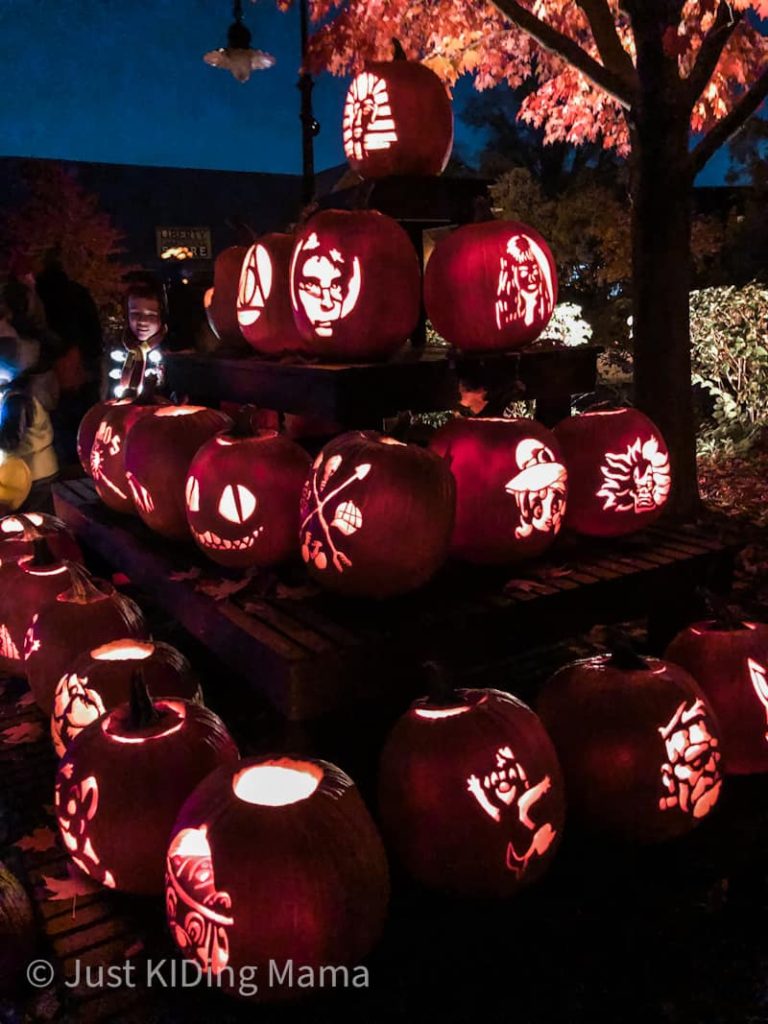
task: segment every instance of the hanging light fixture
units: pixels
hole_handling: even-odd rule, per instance
[[[234,0],[233,5],[234,22],[229,26],[226,47],[210,51],[204,54],[203,59],[209,65],[229,70],[238,81],[243,83],[248,80],[252,71],[269,68],[275,64],[275,58],[269,53],[251,48],[251,34],[243,21],[242,0]]]

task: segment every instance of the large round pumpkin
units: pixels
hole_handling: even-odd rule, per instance
[[[222,342],[230,346],[243,347],[243,339],[238,323],[237,307],[242,265],[248,250],[247,246],[232,246],[220,252],[214,263],[214,285],[205,309],[209,324],[216,337]]]
[[[563,419],[556,427],[554,433],[562,449],[569,475],[570,484],[566,526],[582,534],[605,537],[624,535],[651,525],[659,517],[669,496],[671,485],[669,453],[661,433],[648,417],[633,408],[611,410],[598,410]]]
[[[384,747],[379,772],[379,807],[384,835],[409,873],[423,885],[461,895],[505,897],[542,875],[551,861],[561,838],[564,821],[563,785],[555,751],[539,719],[525,704],[509,694],[494,690],[457,690],[449,701],[417,700],[395,725]]]
[[[107,711],[129,700],[134,673],[140,669],[152,698],[181,697],[202,704],[202,691],[187,659],[171,645],[155,641],[141,641],[129,638],[111,641],[80,654],[60,678],[56,688],[51,723],[52,740],[57,753],[61,756],[80,732]]]
[[[623,838],[646,842],[664,840],[687,832],[708,815],[717,802],[722,787],[722,756],[719,726],[702,690],[688,673],[674,663],[653,659],[642,659],[625,651],[575,662],[556,673],[543,688],[536,707],[554,743],[563,770],[569,813],[590,827]]]
[[[424,65],[403,60],[373,63],[354,78],[347,93],[343,115],[343,138],[345,154],[352,169],[364,178],[374,179],[396,175],[430,176],[440,174],[448,163],[453,143],[453,116],[451,102],[445,86],[433,71]]]
[[[296,324],[312,351],[325,359],[350,362],[385,359],[401,347],[417,324],[420,307],[420,271],[415,251],[405,231],[392,218],[375,211],[349,211],[327,210],[314,215],[297,235],[291,261],[290,280],[291,300]]]
[[[30,469],[24,460],[0,451],[0,516],[20,509],[29,496],[32,485],[32,477]]]
[[[237,768],[221,767],[201,783],[183,806],[173,830],[167,857],[166,902],[171,935],[182,953],[212,975],[223,990],[245,996],[250,995],[237,985],[244,964],[257,971],[259,1002],[302,996],[295,976],[300,967],[318,971],[323,964],[354,969],[375,944],[383,925],[389,894],[388,868],[380,837],[351,779],[335,766],[320,760],[263,757],[244,760]],[[293,986],[283,973],[286,963],[294,966]]]
[[[33,554],[35,541],[41,537],[45,539],[51,551],[60,558],[78,562],[83,562],[81,549],[63,521],[54,516],[36,512],[31,512],[18,515],[10,515],[0,519],[0,563],[4,564],[9,561]]]
[[[79,425],[76,442],[78,458],[82,467],[86,474],[91,475],[91,451],[99,426],[105,413],[115,405],[130,404],[131,398],[122,398],[118,399],[111,399],[95,403],[84,415]]]
[[[302,556],[312,577],[323,586],[343,594],[384,598],[418,588],[434,574],[446,557],[455,513],[455,484],[446,463],[434,453],[373,432],[352,431],[338,437],[323,448],[315,460],[302,494],[300,535]]]
[[[495,220],[460,227],[439,242],[430,258],[425,272],[424,299],[428,316],[438,333],[457,348],[468,352],[517,349],[534,342],[547,325],[557,302],[557,279],[555,263],[551,251],[542,236],[532,228],[518,222]]]
[[[238,429],[216,436],[201,447],[190,465],[186,488],[186,510],[192,536],[203,552],[216,562],[233,567],[267,566],[274,565],[298,553],[299,502],[311,459],[299,445],[273,431],[251,431],[245,416]]]
[[[147,639],[148,632],[141,611],[133,601],[118,592],[107,581],[90,579],[82,568],[70,565],[72,580],[71,586],[42,607],[32,618],[24,639],[24,654],[28,681],[35,700],[45,715],[53,712],[54,696],[59,679],[80,653],[116,639],[126,638]]]
[[[266,356],[278,356],[288,352],[310,352],[307,343],[296,327],[291,306],[289,284],[289,271],[294,240],[292,235],[275,233],[263,236],[248,249],[242,264],[236,307],[238,325],[243,336],[256,351]]]
[[[451,543],[451,553],[458,558],[477,563],[503,563],[538,556],[552,544],[561,526],[566,507],[568,476],[558,444],[550,431],[531,419],[456,418],[434,433],[429,446],[446,460],[456,481],[456,518]]]
[[[136,508],[126,476],[125,453],[127,437],[133,425],[140,419],[153,414],[159,406],[170,404],[167,400],[153,394],[145,394],[136,401],[119,403],[106,410],[97,430],[91,450],[91,474],[100,498],[109,508],[125,514],[136,514]]]
[[[131,702],[119,706],[80,732],[62,759],[56,776],[55,809],[64,846],[76,865],[104,886],[138,894],[154,894],[162,891],[168,836],[183,802],[203,778],[220,765],[234,766],[238,759],[237,749],[220,718],[201,705],[180,699],[151,701],[140,679],[135,679]]]
[[[725,755],[725,765],[728,773],[743,774],[768,771],[768,625],[754,622],[708,620],[695,623],[677,635],[665,652],[665,658],[683,667],[696,679],[712,705],[721,727]]]
[[[215,434],[231,426],[231,420],[222,413],[204,407],[188,406],[168,406],[157,410],[152,416],[140,419],[133,424],[126,443],[125,456],[126,476],[139,516],[152,530],[171,539],[182,540],[190,537],[185,508],[185,485],[190,464],[198,449]]]

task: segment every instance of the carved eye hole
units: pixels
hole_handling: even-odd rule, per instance
[[[242,524],[252,516],[256,507],[256,498],[249,489],[241,485],[233,486],[228,484],[222,493],[218,507],[219,514],[230,523]]]
[[[186,502],[188,510],[194,512],[199,512],[199,484],[195,477],[191,476],[187,479],[186,492]]]

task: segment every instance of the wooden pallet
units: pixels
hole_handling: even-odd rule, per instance
[[[549,556],[518,570],[477,571],[448,564],[429,585],[418,592],[384,602],[344,599],[309,589],[301,569],[293,568],[281,579],[258,577],[228,600],[216,600],[200,588],[201,578],[221,575],[192,545],[174,545],[152,534],[139,520],[110,513],[98,500],[91,480],[75,480],[55,485],[55,511],[74,530],[81,542],[140,588],[289,721],[303,721],[346,709],[402,701],[421,687],[417,666],[427,658],[442,660],[462,672],[506,659],[512,654],[570,637],[599,624],[648,617],[652,644],[659,650],[691,614],[693,588],[705,582],[719,582],[726,588],[738,539],[709,528],[657,526],[620,541],[589,543],[563,537]]]

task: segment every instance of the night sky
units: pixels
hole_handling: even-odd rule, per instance
[[[4,71],[0,107],[0,155],[169,166],[299,173],[301,167],[297,80],[299,57],[298,10],[282,15],[271,0],[244,3],[246,24],[253,34],[252,46],[268,51],[278,59],[275,67],[254,73],[248,83],[239,84],[228,72],[205,65],[201,54],[226,43],[226,30],[231,20],[231,0],[0,0],[0,61]],[[315,112],[323,128],[316,142],[316,167],[321,169],[343,163],[340,124],[346,82],[324,74],[315,83]],[[483,137],[457,122],[457,151],[470,160]],[[699,180],[703,184],[720,184],[727,161],[724,154],[715,158]],[[458,112],[472,87],[468,80],[460,83],[454,97]]]

